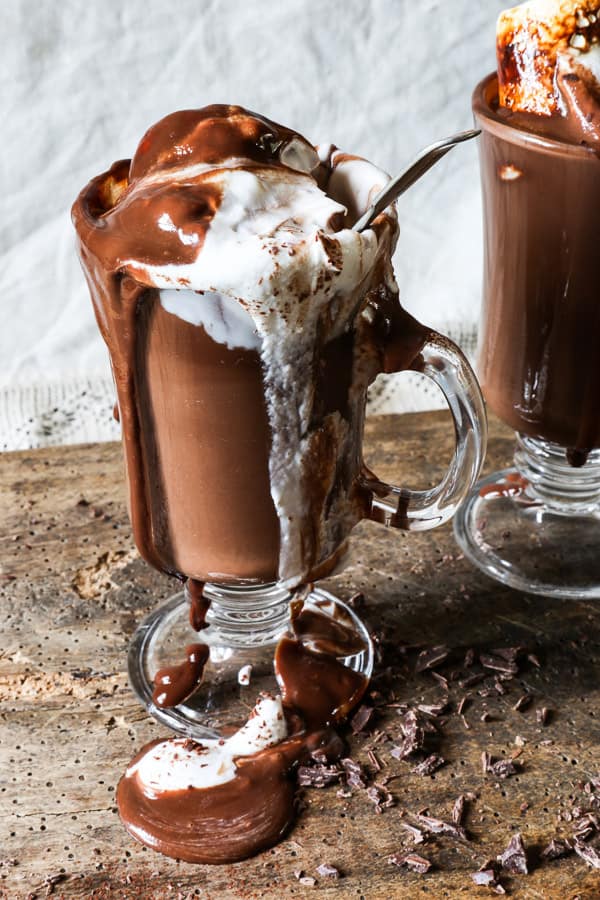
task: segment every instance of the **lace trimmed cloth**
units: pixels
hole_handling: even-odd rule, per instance
[[[0,451],[10,451],[80,443],[100,442],[120,439],[120,427],[113,417],[115,390],[110,376],[91,376],[65,381],[7,387],[0,391]],[[372,387],[369,394],[368,414],[413,412],[443,408],[445,403],[440,391],[432,382],[416,373],[408,372],[397,375],[381,376]],[[472,359],[476,343],[476,335],[474,331],[450,335]]]

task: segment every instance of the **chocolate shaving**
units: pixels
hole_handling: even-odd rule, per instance
[[[504,852],[496,858],[505,871],[511,874],[528,874],[528,870],[527,859],[522,839],[521,834],[517,832],[513,835],[507,848]]]
[[[418,711],[430,716],[438,717],[448,710],[448,698],[445,698],[443,701],[437,704],[420,704],[416,707]]]
[[[485,668],[505,674],[513,676],[518,674],[519,668],[515,660],[505,659],[497,650],[495,654],[488,654],[482,653],[479,658],[481,665]]]
[[[506,894],[505,890],[499,881],[495,861],[486,861],[477,872],[470,874],[474,883],[479,886],[491,887],[499,894]]]
[[[336,867],[326,863],[317,866],[316,873],[322,877],[331,878],[336,880],[341,877],[341,873]]]
[[[344,770],[338,765],[333,765],[329,766],[322,764],[321,765],[305,766],[300,766],[297,773],[298,783],[301,787],[324,788],[339,782]]]
[[[487,677],[486,673],[476,673],[468,677],[460,680],[459,681],[459,686],[464,689],[474,686],[483,681]]]
[[[442,834],[462,840],[468,840],[468,837],[464,829],[458,825],[445,822],[437,818],[421,814],[417,814],[415,818],[428,831],[434,834]]]
[[[351,727],[354,734],[358,734],[367,729],[374,715],[375,711],[373,707],[362,704],[350,720]]]
[[[595,869],[600,869],[600,856],[594,848],[582,843],[576,841],[573,848],[576,853],[590,866]]]
[[[432,753],[427,758],[417,765],[411,770],[412,773],[421,776],[427,776],[432,774],[445,764],[445,759],[438,754]]]
[[[376,784],[366,789],[366,794],[369,800],[375,804],[375,810],[378,814],[382,813],[384,809],[388,808],[394,805],[394,800],[393,796],[383,785]]]
[[[549,723],[551,717],[552,711],[546,707],[543,707],[536,710],[536,719],[538,723],[544,727]]]
[[[381,763],[375,753],[371,749],[367,750],[367,755],[371,764],[376,771],[377,772],[381,771],[383,767]]]
[[[545,849],[541,853],[541,858],[548,860],[553,860],[561,858],[573,852],[573,847],[567,839],[552,839]]]
[[[399,867],[405,866],[411,870],[420,874],[425,874],[431,869],[432,865],[431,861],[423,857],[413,853],[407,854],[394,854],[388,858],[388,863],[395,865]]]
[[[532,702],[533,698],[531,694],[526,693],[521,696],[512,707],[514,711],[522,711],[528,708]]]
[[[491,774],[499,778],[504,779],[518,774],[520,769],[512,759],[501,759],[494,761],[489,753],[485,752],[481,756],[482,762],[482,767],[484,774]]]
[[[466,799],[464,795],[460,795],[454,803],[451,816],[453,824],[460,827],[463,824],[465,811],[465,805]]]
[[[350,758],[344,758],[341,761],[345,774],[347,785],[350,787],[363,789],[367,787],[367,778],[363,768],[361,765]]]
[[[435,668],[443,663],[448,658],[449,652],[446,646],[440,645],[421,651],[418,656],[415,667],[415,672],[420,673]]]
[[[401,822],[401,827],[402,827],[409,832],[413,839],[415,844],[419,844],[424,842],[425,838],[425,833],[421,829],[406,822]]]

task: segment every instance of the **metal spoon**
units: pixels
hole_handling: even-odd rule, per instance
[[[353,226],[354,231],[361,232],[368,228],[372,221],[391,203],[404,193],[455,146],[479,136],[481,130],[469,130],[451,136],[433,144],[424,149],[414,161],[409,168],[396,178],[391,180],[376,197],[372,204]]]

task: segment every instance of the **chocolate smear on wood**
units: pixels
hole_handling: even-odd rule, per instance
[[[395,865],[399,867],[405,866],[409,869],[419,874],[425,874],[431,869],[432,865],[431,861],[423,857],[413,853],[407,854],[394,854],[388,858],[388,863]]]
[[[512,874],[529,874],[526,854],[521,834],[517,832],[512,837],[506,850],[496,858],[505,872]]]

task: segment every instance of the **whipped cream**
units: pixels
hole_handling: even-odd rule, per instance
[[[501,13],[498,21],[497,42],[500,105],[515,111],[527,112],[548,116],[567,112],[557,79],[559,73],[566,74],[582,67],[590,78],[598,82],[600,67],[598,40],[600,36],[600,2],[596,0],[531,0]]]
[[[211,170],[202,164],[202,176],[219,185],[222,198],[195,258],[187,263],[157,265],[130,258],[123,263],[136,278],[159,289],[162,307],[193,325],[202,325],[214,340],[234,348],[258,349],[263,363],[267,408],[272,434],[270,462],[271,493],[280,522],[281,544],[279,574],[282,582],[291,587],[302,581],[308,568],[303,552],[301,523],[311,505],[301,471],[315,440],[309,429],[314,398],[314,352],[319,346],[317,331],[326,326],[330,341],[348,328],[366,291],[381,252],[380,237],[371,228],[360,234],[350,228],[390,177],[366,160],[346,155],[330,145],[319,149],[317,171],[309,153],[296,151],[301,163],[313,165],[313,172],[268,168],[234,168],[230,161]],[[348,533],[357,517],[346,497],[338,497],[321,521],[318,534],[322,560],[335,551],[340,528]],[[341,457],[351,436],[347,421],[335,412],[328,423]],[[364,401],[369,375],[364,372],[354,385],[353,396],[357,406]],[[388,216],[388,254],[396,240],[397,211],[391,206]],[[199,166],[175,174],[169,169],[169,181],[198,174]],[[142,176],[133,187],[132,196],[148,188]],[[397,291],[390,264],[387,268],[388,287]],[[155,185],[163,176],[151,173],[148,179]]]
[[[361,315],[370,301],[395,305],[397,293],[391,262],[398,234],[397,214],[393,205],[362,233],[353,232],[352,225],[367,209],[376,193],[389,181],[388,175],[370,163],[327,146],[316,148],[295,132],[236,106],[216,106],[174,113],[153,126],[142,139],[130,165],[123,161],[89,184],[74,209],[84,263],[101,327],[124,385],[131,385],[136,327],[132,299],[139,287],[156,289],[163,309],[204,330],[219,344],[258,352],[262,365],[266,409],[272,437],[269,464],[270,488],[280,527],[279,580],[289,589],[309,579],[326,561],[332,560],[364,511],[365,498],[355,480],[339,470],[346,460],[358,465],[366,389],[378,370],[377,356]],[[325,368],[326,347],[338,338],[357,333],[342,364],[349,369],[342,410],[326,408],[326,389],[316,381]],[[142,490],[132,506],[147,558],[159,565],[146,524],[145,496]],[[122,406],[123,421],[134,429],[136,400],[132,394]],[[125,328],[124,309],[131,321]]]
[[[278,744],[287,737],[288,731],[280,696],[264,694],[259,699],[246,724],[227,740],[218,739],[196,742],[186,738],[168,739],[152,746],[145,754],[126,770],[125,778],[137,778],[147,796],[156,797],[166,792],[181,791],[191,788],[204,789],[218,786],[234,779],[237,773],[235,758],[249,757]]]

